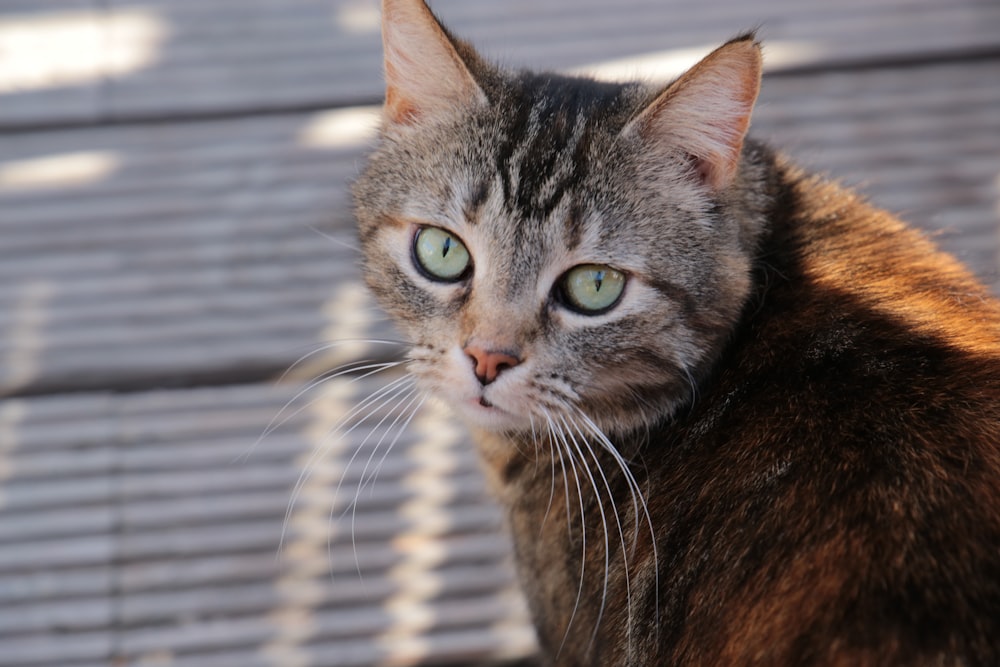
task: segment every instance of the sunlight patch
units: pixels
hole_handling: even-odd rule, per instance
[[[607,81],[626,81],[630,80],[661,81],[671,80],[678,77],[694,65],[715,48],[715,45],[682,49],[676,49],[593,63],[571,70],[573,74],[584,75]],[[826,50],[819,45],[806,42],[794,42],[768,41],[763,44],[764,52],[765,70],[806,64],[816,61]]]
[[[91,183],[105,178],[119,167],[120,158],[116,153],[107,151],[88,151],[61,154],[0,163],[0,192],[80,185]]]
[[[337,9],[336,20],[337,26],[347,32],[357,34],[377,34],[380,30],[381,23],[379,5],[375,0],[355,0],[341,6]]]
[[[302,129],[298,136],[298,145],[311,148],[338,149],[365,146],[376,136],[380,118],[378,107],[356,107],[331,111],[318,114]]]
[[[103,12],[65,12],[5,18],[0,23],[0,93],[22,92],[55,87],[84,84],[136,71],[152,64],[166,35],[164,24],[154,13],[136,9]]]

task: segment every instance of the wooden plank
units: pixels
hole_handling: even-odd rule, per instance
[[[227,650],[248,645],[266,646],[281,640],[282,624],[259,617],[249,617],[206,621],[181,627],[152,627],[146,630],[126,633],[121,648],[125,655],[137,657],[160,650],[164,646],[170,646],[178,654],[202,653]],[[470,598],[443,601],[435,606],[433,617],[427,621],[417,618],[404,620],[414,626],[412,643],[425,642],[435,633],[462,628],[472,628],[471,637],[464,651],[467,657],[484,660],[482,648],[484,642],[490,650],[489,634],[478,628],[487,627],[513,612],[512,606],[504,600]],[[394,653],[392,646],[379,646],[378,636],[396,621],[392,612],[384,609],[365,609],[338,612],[305,608],[305,617],[298,620],[306,626],[300,630],[306,640],[296,645],[307,656],[311,643],[356,637],[369,637],[367,643],[377,656]],[[432,665],[435,658],[433,653],[417,656]],[[526,646],[514,647],[523,653]],[[527,649],[534,644],[526,640]]]
[[[77,634],[69,633],[54,637],[50,635],[28,636],[3,640],[3,649],[0,653],[0,665],[10,667],[105,667],[113,650],[113,642],[110,632],[95,632]]]
[[[526,656],[534,650],[523,607],[516,595],[507,542],[499,533],[499,511],[485,496],[475,453],[460,433],[436,412],[417,417],[390,450],[381,436],[393,406],[373,404],[363,411],[364,422],[340,440],[330,428],[349,410],[400,374],[362,378],[338,377],[304,394],[302,385],[252,385],[119,395],[89,395],[16,399],[6,404],[1,430],[12,445],[2,450],[10,474],[0,487],[6,498],[0,513],[0,665],[69,665],[102,659],[143,662],[168,654],[196,665],[201,658],[225,661],[251,650],[266,664],[268,652],[294,649],[304,656],[338,655],[342,643],[365,646],[379,655],[394,655],[391,628],[430,648],[426,658]],[[302,613],[314,618],[311,635],[289,644]],[[312,471],[290,506],[293,487],[306,466]],[[427,615],[434,623],[411,625],[410,614]],[[366,462],[385,456],[376,478]],[[499,642],[497,636],[521,637],[519,645]],[[71,475],[74,460],[87,475]],[[87,478],[101,493],[87,492]],[[74,435],[74,424],[91,424]],[[323,454],[310,464],[315,446]]]
[[[52,123],[93,121],[101,115],[105,102],[102,96],[103,69],[100,65],[100,55],[91,49],[97,46],[100,27],[100,13],[91,0],[5,0],[0,7],[0,52],[5,56],[0,62],[0,127],[20,126]]]
[[[433,410],[416,418],[399,438],[375,427],[394,405],[365,410],[367,421],[341,440],[334,435],[336,421],[399,374],[352,382],[343,377],[299,395],[309,378],[343,361],[392,356],[396,346],[343,345],[302,361],[288,385],[258,384],[331,340],[394,336],[359,284],[346,187],[370,138],[371,109],[36,132],[0,138],[0,393],[82,390],[86,393],[6,399],[0,407],[0,665],[51,667],[118,664],[231,665],[472,664],[525,658],[533,653],[532,631],[517,593],[498,511],[483,494],[474,450],[460,432]],[[768,78],[753,128],[808,166],[831,172],[931,232],[997,287],[1000,94],[996,59],[961,63]],[[11,0],[0,7],[0,35],[14,13],[45,17],[56,11],[98,12],[116,49],[133,39],[114,18],[132,10],[165,28],[153,59],[141,68],[67,86],[0,94],[0,124],[85,121],[114,115],[225,113],[378,97],[380,57],[369,0],[172,0],[29,3]],[[584,0],[571,5],[577,20],[566,22],[567,0],[544,4],[435,1],[448,24],[509,63],[568,67],[714,43],[764,18],[773,72],[805,65],[871,64],[873,59],[953,57],[997,48],[997,7],[968,0],[944,4],[927,0],[849,0],[836,6],[775,0],[764,6],[677,4],[632,0],[627,6]],[[213,380],[246,384],[116,395],[108,389]]]
[[[0,360],[0,392],[140,386],[143,382],[222,381],[228,376],[253,379],[278,375],[297,359],[333,338],[397,338],[359,284],[345,181],[356,169],[365,140],[340,133],[346,112],[170,125],[150,129],[110,128],[45,133],[4,140],[15,164],[55,152],[112,154],[124,166],[89,185],[6,189],[0,195],[5,214],[0,224],[10,249],[0,242]],[[986,281],[996,283],[995,176],[1000,169],[1000,88],[981,84],[1000,75],[997,63],[987,62],[767,79],[753,132],[787,148],[799,161],[861,186],[871,197],[929,230],[949,229],[943,244],[963,256]],[[333,347],[313,369],[362,357],[384,358],[397,350],[374,345],[364,352]],[[349,122],[365,137],[365,122]]]
[[[0,575],[0,601],[6,609],[14,609],[11,605],[19,603],[101,596],[108,596],[112,585],[111,567],[102,565],[95,567],[77,566],[69,570],[40,570],[29,573],[19,572],[12,575]]]
[[[274,580],[232,581],[224,579],[194,588],[177,587],[161,590],[136,589],[126,592],[116,621],[122,628],[136,628],[144,632],[146,628],[171,624],[176,631],[180,619],[195,616],[219,618],[228,617],[264,617],[284,604],[293,588],[288,585],[276,585]],[[384,576],[371,576],[362,581],[342,577],[324,582],[323,578],[301,583],[301,597],[317,609],[323,609],[347,619],[355,612],[368,612],[371,617],[377,615],[384,602],[397,592],[399,584]],[[478,563],[453,562],[437,566],[431,574],[439,584],[430,600],[445,600],[456,597],[494,597],[497,591],[514,587],[510,565],[500,560],[489,560]],[[327,632],[328,636],[347,639],[358,634],[358,628],[339,622]],[[379,628],[366,623],[368,634],[377,633]],[[280,578],[280,572],[274,572],[274,578]],[[440,543],[449,544],[447,538]]]
[[[486,53],[512,65],[561,68],[672,50],[709,47],[748,27],[761,26],[761,35],[783,53],[775,67],[812,65],[828,62],[860,62],[918,54],[963,52],[973,49],[997,48],[996,29],[1000,23],[1000,10],[982,3],[885,0],[827,7],[791,2],[772,2],[765,6],[735,2],[664,4],[642,0],[619,3],[553,1],[542,4],[523,2],[498,3],[439,0],[432,5],[455,32],[481,47]],[[157,3],[174,32],[165,64],[113,84],[115,114],[194,108],[209,111],[255,104],[261,107],[370,99],[381,96],[377,2],[344,1],[299,3],[279,13],[273,3],[254,3],[244,10],[251,16],[232,31],[224,6],[187,2]],[[173,87],[193,91],[182,98],[162,94]]]
[[[0,107],[0,123],[9,126],[121,118],[241,112],[246,109],[268,109],[351,104],[380,97],[381,64],[377,0],[275,0],[248,2],[144,2],[117,0],[90,12],[103,29],[109,54],[103,68],[83,84],[54,82],[50,87],[6,94]],[[710,47],[754,25],[773,47],[772,69],[997,51],[1000,6],[970,0],[941,3],[928,0],[856,1],[829,6],[780,0],[751,5],[733,0],[709,5],[688,1],[667,5],[649,0],[631,0],[616,4],[554,0],[545,3],[438,0],[432,6],[458,34],[478,44],[488,55],[515,66],[570,68],[616,60]],[[66,10],[81,3],[60,2],[26,16],[48,15],[55,20],[79,15]],[[0,8],[0,24],[25,16],[23,3]]]
[[[54,630],[75,635],[98,634],[107,633],[116,619],[117,614],[112,608],[111,600],[105,596],[79,599],[60,597],[49,601],[27,605],[20,605],[10,608],[10,613],[0,615],[0,642],[5,637],[50,633]]]

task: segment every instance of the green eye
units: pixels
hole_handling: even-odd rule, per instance
[[[585,314],[597,314],[608,310],[617,303],[623,291],[626,279],[624,274],[610,267],[602,265],[580,265],[567,272],[561,282],[561,288],[566,304],[571,308]]]
[[[413,254],[418,267],[431,279],[442,281],[456,281],[462,278],[472,263],[468,250],[457,237],[442,229],[435,227],[422,227],[414,237]]]

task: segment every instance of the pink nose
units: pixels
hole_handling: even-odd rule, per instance
[[[490,351],[471,344],[464,349],[465,354],[471,358],[475,365],[474,371],[481,384],[486,385],[496,380],[500,372],[519,364],[520,360],[516,357],[506,353],[497,351]]]

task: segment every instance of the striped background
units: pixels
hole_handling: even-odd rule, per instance
[[[396,414],[376,399],[364,424],[338,437],[337,423],[397,375],[352,372],[311,387],[312,377],[346,362],[394,358],[396,347],[344,341],[395,336],[358,282],[347,185],[363,156],[380,90],[377,2],[369,0],[0,0],[0,666],[240,666],[499,664],[531,657],[534,643],[513,579],[498,511],[484,495],[474,456],[462,432],[434,405],[423,409],[389,450],[401,422],[379,443]],[[1000,289],[1000,5],[990,0],[701,1],[439,0],[432,5],[450,26],[504,63],[663,77],[734,33],[759,25],[770,65],[753,129],[804,163],[861,188],[872,199],[933,233],[989,283]]]

